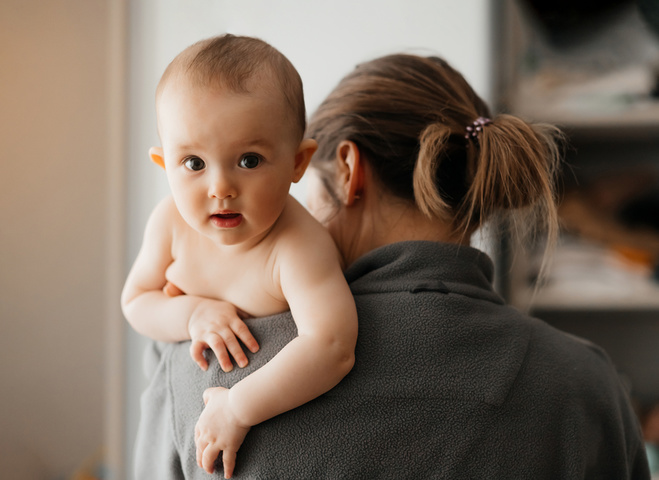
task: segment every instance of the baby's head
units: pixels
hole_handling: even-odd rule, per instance
[[[182,83],[195,88],[218,90],[226,90],[236,94],[247,94],[265,90],[272,95],[282,95],[284,108],[288,109],[286,116],[290,121],[291,132],[298,142],[303,138],[306,125],[305,109],[302,82],[298,72],[287,58],[275,48],[263,41],[255,38],[225,34],[197,42],[184,50],[169,64],[161,78],[156,91],[156,108],[165,89]]]
[[[301,79],[291,63],[278,51],[263,41],[253,38],[224,35],[196,43],[179,54],[167,68],[157,88],[156,103],[161,147],[152,147],[150,154],[153,161],[164,168],[178,212],[191,227],[219,244],[235,244],[261,238],[269,233],[288,202],[290,185],[300,180],[316,148],[315,140],[303,139],[305,128],[305,113]]]

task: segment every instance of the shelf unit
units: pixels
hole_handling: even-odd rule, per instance
[[[553,51],[542,43],[537,25],[525,10],[521,0],[503,0],[499,14],[499,34],[496,57],[500,59],[495,94],[497,110],[510,112],[531,121],[551,123],[560,127],[568,138],[567,167],[563,180],[566,191],[577,192],[571,199],[579,199],[596,178],[611,177],[612,192],[625,186],[633,191],[634,177],[647,184],[654,178],[659,189],[659,98],[653,98],[648,92],[659,87],[659,38],[642,32],[643,24],[634,35],[635,41],[645,42],[639,50],[647,57],[656,52],[656,63],[614,58],[610,63],[619,67],[601,71],[579,60],[579,54],[588,55],[588,49]],[[537,277],[541,246],[517,245],[509,238],[504,241],[499,261],[502,291],[512,304],[562,329],[589,339],[605,348],[629,384],[633,395],[659,401],[659,339],[659,281],[656,266],[633,260],[617,247],[629,240],[634,247],[651,245],[651,257],[659,258],[659,231],[642,238],[616,229],[606,215],[597,220],[601,238],[590,238],[583,232],[598,233],[594,225],[598,209],[581,210],[583,222],[575,222],[580,234],[562,235],[552,256],[546,281],[536,288],[533,280]],[[641,16],[631,11],[625,13],[623,29],[631,29]],[[566,195],[562,208],[570,206]],[[561,54],[570,57],[562,63]],[[581,71],[581,63],[588,66]],[[591,48],[598,49],[596,41]]]

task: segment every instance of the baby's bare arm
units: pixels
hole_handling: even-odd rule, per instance
[[[278,243],[281,286],[298,329],[298,336],[282,349],[272,360],[228,390],[220,388],[210,389],[205,396],[207,406],[197,425],[196,434],[198,462],[210,473],[221,449],[226,473],[232,471],[235,463],[235,455],[249,427],[306,403],[333,388],[352,369],[357,335],[357,315],[354,300],[342,272],[336,247],[325,230],[318,231],[314,229],[304,238],[287,238],[291,245],[283,246]],[[225,439],[224,432],[242,432],[233,439]]]
[[[303,244],[296,245],[282,261],[280,277],[283,291],[288,302],[298,330],[298,336],[267,364],[232,388],[229,397],[236,416],[247,424],[253,425],[310,401],[334,387],[352,369],[357,335],[357,315],[354,300],[342,272],[334,243],[328,237],[319,239],[306,239]]]
[[[258,350],[258,345],[232,304],[218,300],[192,295],[172,295],[163,290],[167,286],[166,271],[172,261],[173,217],[176,213],[173,201],[169,198],[162,201],[153,212],[147,224],[142,247],[128,277],[122,293],[122,309],[128,321],[137,332],[155,340],[171,342],[193,339],[192,356],[204,370],[207,365],[203,352],[207,347],[213,350],[225,371],[231,370],[232,365],[227,349],[241,367],[248,363],[236,336],[252,351]]]
[[[172,199],[168,198],[162,201],[153,211],[147,223],[141,248],[125,283],[121,300],[123,312],[128,321],[137,332],[155,340],[174,342],[190,339],[187,326],[188,320],[201,299],[190,296],[182,296],[170,297],[162,291],[167,282],[165,274],[167,267],[173,262],[172,253],[173,225],[171,214],[174,207]]]

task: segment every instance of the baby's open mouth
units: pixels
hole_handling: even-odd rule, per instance
[[[238,226],[242,221],[242,215],[239,213],[232,212],[230,213],[220,213],[211,215],[211,221],[216,227],[221,228],[233,228]]]

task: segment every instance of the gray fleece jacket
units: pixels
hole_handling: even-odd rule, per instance
[[[431,242],[402,242],[372,251],[355,262],[345,273],[358,307],[359,333],[355,368],[339,385],[322,397],[252,428],[238,454],[234,478],[239,479],[581,479],[649,479],[648,467],[639,427],[617,374],[606,354],[593,344],[559,331],[504,304],[492,288],[493,264],[484,253],[469,247]],[[221,468],[214,476],[206,474],[195,462],[194,427],[203,407],[202,393],[211,386],[229,387],[270,359],[297,334],[290,313],[249,320],[249,327],[262,347],[246,368],[223,373],[215,361],[205,373],[189,357],[189,343],[171,344],[156,350],[157,366],[142,400],[142,417],[136,445],[136,479],[221,479]]]

